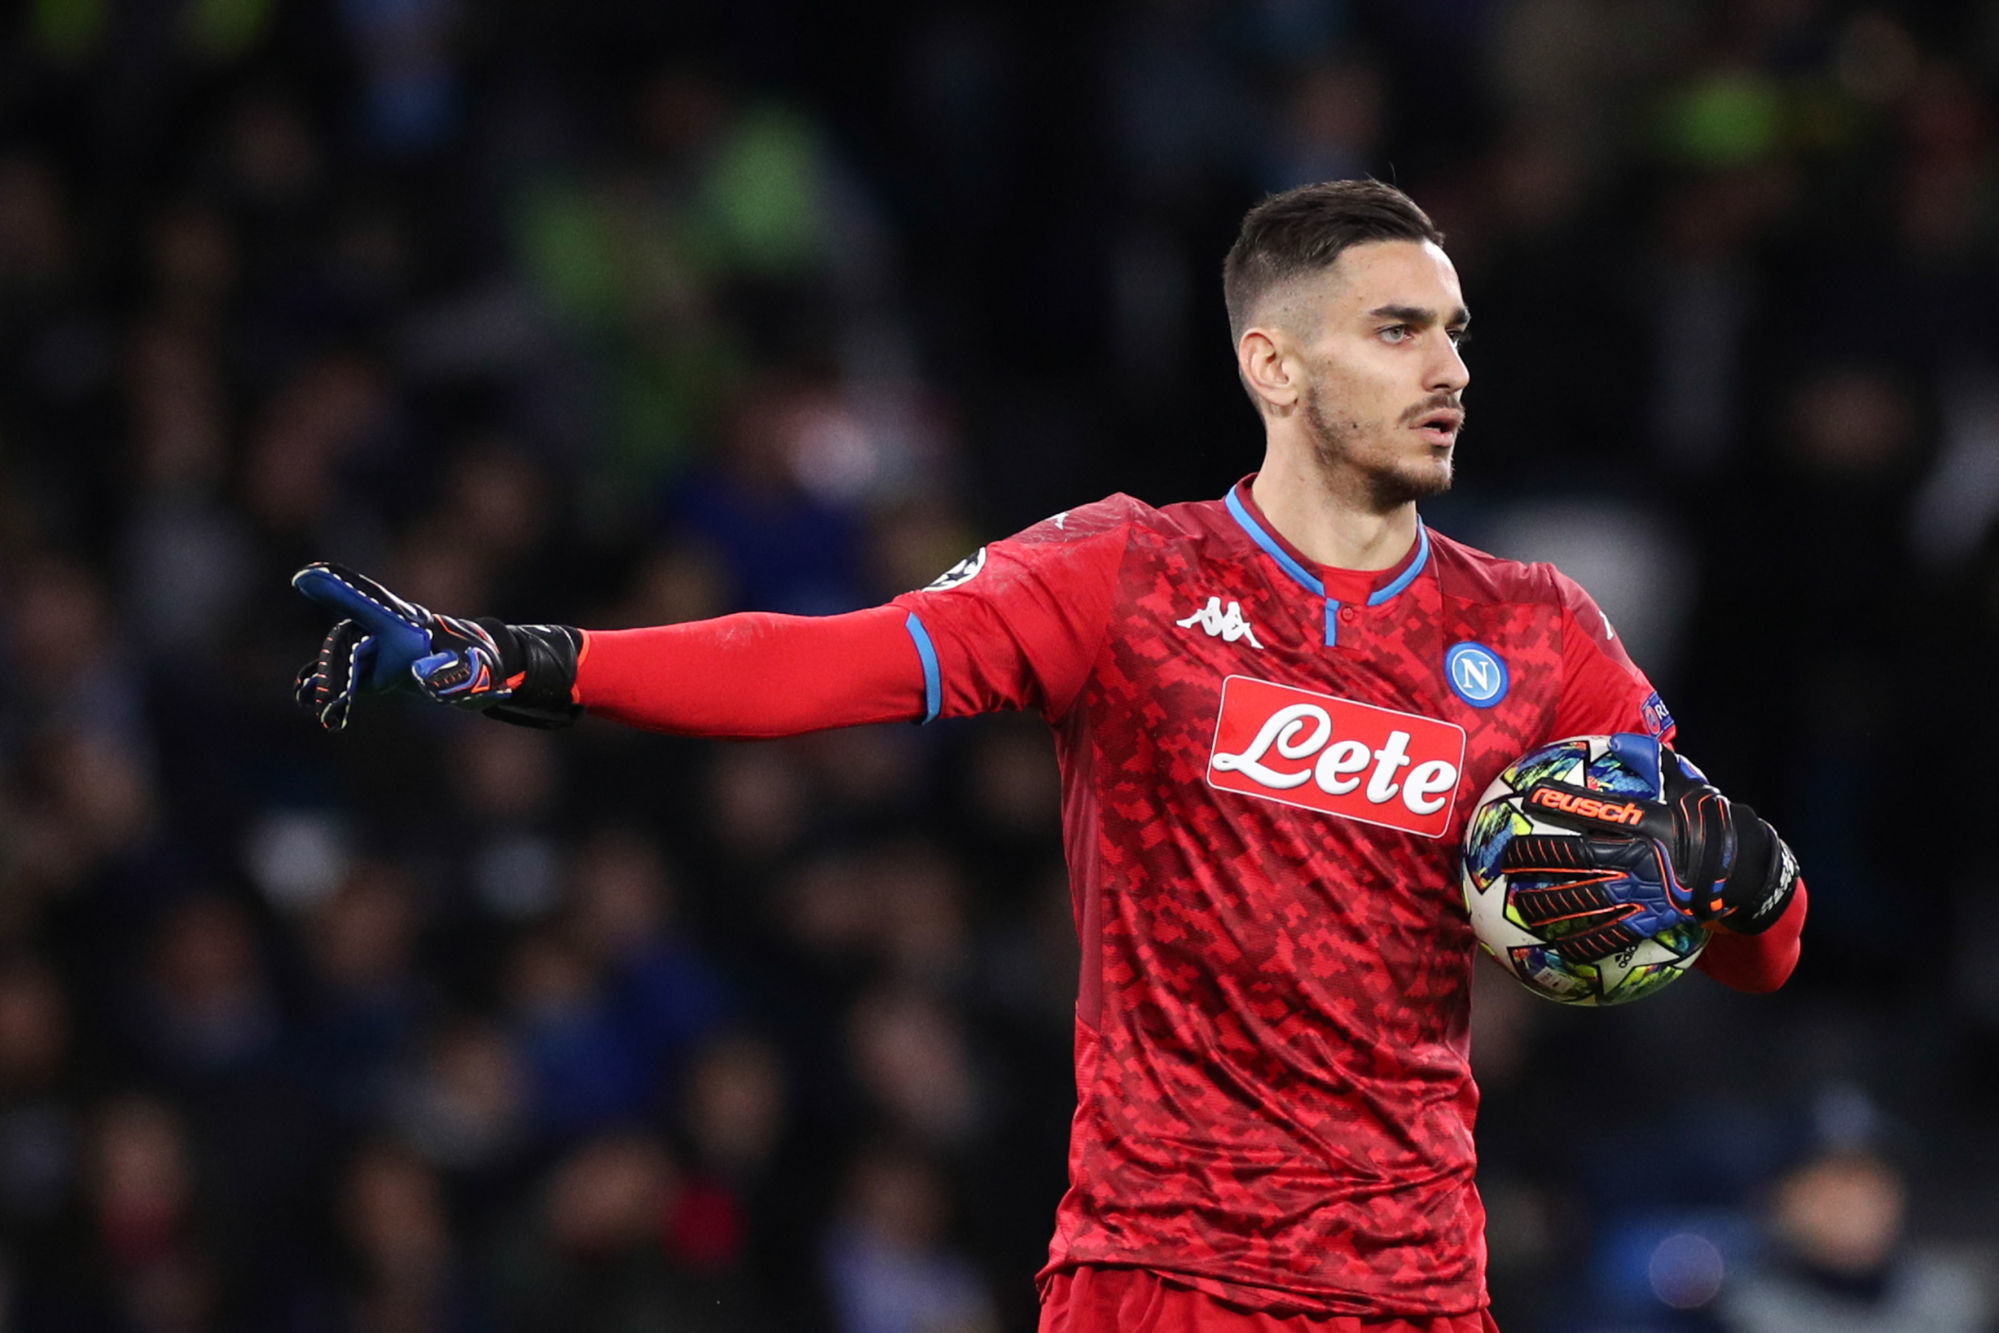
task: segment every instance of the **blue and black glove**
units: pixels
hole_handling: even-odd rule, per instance
[[[1573,835],[1524,834],[1513,839],[1501,854],[1500,869],[1527,882],[1511,889],[1510,900],[1530,930],[1571,922],[1557,948],[1574,962],[1595,961],[1631,947],[1667,927],[1692,922],[1748,935],[1768,930],[1786,910],[1800,880],[1797,858],[1770,825],[1745,804],[1728,800],[1693,764],[1660,745],[1661,797],[1644,801],[1555,781],[1539,782],[1525,792],[1523,806],[1535,818],[1577,830]]]
[[[294,574],[293,587],[340,618],[323,641],[317,658],[299,671],[294,695],[327,731],[342,730],[358,694],[410,689],[437,701],[478,709],[496,720],[542,729],[571,725],[584,711],[572,698],[582,632],[569,626],[508,624],[492,618],[466,619],[439,615],[399,597],[371,579],[332,563],[313,563]]]

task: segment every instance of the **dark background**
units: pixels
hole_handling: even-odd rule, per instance
[[[1999,904],[1988,854],[1999,617],[1998,9],[1802,0],[1291,0],[1059,6],[34,0],[0,20],[0,1329],[1022,1331],[1063,1179],[1075,962],[1048,739],[1019,717],[721,747],[585,725],[554,737],[373,698],[336,738],[291,709],[288,682],[325,627],[285,581],[308,558],[342,559],[433,608],[611,627],[760,609],[831,613],[922,584],[980,542],[1114,489],[1157,503],[1217,496],[1260,457],[1260,430],[1231,373],[1218,269],[1241,213],[1267,190],[1360,173],[1399,182],[1442,224],[1476,318],[1458,490],[1424,509],[1438,529],[1508,556],[1555,559],[1595,593],[1677,714],[1685,750],[1788,834],[1812,884],[1804,963],[1783,994],[1754,999],[1696,978],[1628,1012],[1566,1012],[1480,968],[1476,1037],[1495,1311],[1506,1330],[1988,1329],[1999,1250]]]

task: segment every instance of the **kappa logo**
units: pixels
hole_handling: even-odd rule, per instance
[[[1251,646],[1259,650],[1264,647],[1256,637],[1252,627],[1243,616],[1239,603],[1234,601],[1228,603],[1225,612],[1221,597],[1210,597],[1206,606],[1187,617],[1175,622],[1178,627],[1185,628],[1198,627],[1211,637],[1219,637],[1231,644],[1246,639]]]
[[[1455,724],[1243,676],[1225,679],[1206,779],[1211,787],[1433,838],[1443,837],[1449,829],[1465,756],[1466,732]]]

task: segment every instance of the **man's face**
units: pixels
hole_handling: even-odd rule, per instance
[[[1388,241],[1351,246],[1327,273],[1307,282],[1284,305],[1283,322],[1291,334],[1302,382],[1298,408],[1326,479],[1380,512],[1449,489],[1454,446],[1465,417],[1459,400],[1470,376],[1456,345],[1468,321],[1456,272],[1441,248],[1428,242]]]

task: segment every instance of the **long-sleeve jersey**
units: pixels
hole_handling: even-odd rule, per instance
[[[1457,845],[1478,793],[1519,753],[1566,735],[1635,731],[1671,739],[1671,718],[1588,595],[1552,567],[1498,560],[1426,529],[1398,568],[1370,573],[1319,567],[1286,542],[1258,512],[1245,480],[1222,500],[1154,508],[1122,495],[1066,512],[980,551],[929,587],[869,611],[817,620],[749,614],[683,626],[586,635],[576,697],[592,710],[639,726],[715,736],[767,736],[853,723],[1033,708],[1054,727],[1062,773],[1064,833],[1082,954],[1069,1182],[1044,1276],[1085,1264],[1141,1266],[1250,1308],[1374,1316],[1460,1315],[1485,1305],[1483,1214],[1473,1182],[1476,1091],[1466,1057],[1472,937],[1457,888]],[[1760,937],[1716,935],[1699,966],[1739,989],[1774,989],[1796,961],[1803,891],[1781,923]]]

